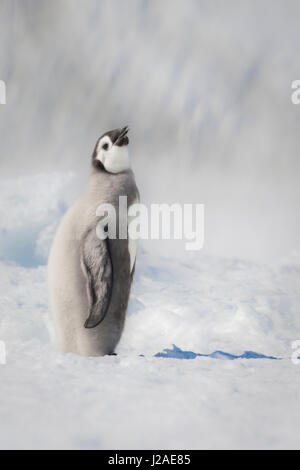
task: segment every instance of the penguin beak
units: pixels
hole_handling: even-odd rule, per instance
[[[128,125],[120,130],[120,133],[117,138],[115,142],[114,141],[114,145],[121,146],[127,145],[129,144],[129,140],[127,135],[129,131]]]

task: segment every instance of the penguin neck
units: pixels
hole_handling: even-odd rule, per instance
[[[104,169],[98,168],[93,165],[92,164],[90,171],[90,182],[94,182],[99,185],[99,181],[108,181],[108,180],[112,181],[116,179],[123,179],[123,178],[133,174],[131,167],[119,173],[111,173],[107,171]]]
[[[92,194],[108,191],[110,193],[113,187],[119,187],[123,181],[133,177],[134,180],[134,175],[132,169],[129,169],[119,173],[113,174],[115,173],[110,173],[104,170],[99,169],[92,166],[91,170],[88,184],[87,189],[87,193]]]

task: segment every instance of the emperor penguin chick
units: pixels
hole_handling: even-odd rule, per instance
[[[119,215],[119,196],[126,196],[128,211],[133,203],[138,202],[139,195],[134,176],[129,164],[127,127],[108,132],[98,139],[92,158],[92,167],[89,182],[85,192],[81,198],[65,215],[55,237],[49,258],[48,275],[51,308],[53,312],[56,333],[59,345],[64,352],[69,352],[85,356],[101,356],[113,353],[122,335],[135,265],[136,253],[136,242],[127,236],[120,236],[118,229],[124,214]],[[98,236],[99,218],[96,211],[102,204],[109,204],[115,209],[116,219],[116,236],[106,238]],[[106,233],[106,227],[102,228]]]

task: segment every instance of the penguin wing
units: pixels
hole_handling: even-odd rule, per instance
[[[89,314],[84,326],[89,329],[94,328],[100,324],[104,319],[110,304],[113,282],[113,271],[108,239],[102,240],[97,237],[96,230],[92,229],[85,235],[81,248],[81,265],[87,281],[87,291],[90,305]]]

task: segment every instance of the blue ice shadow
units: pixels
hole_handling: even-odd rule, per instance
[[[164,349],[163,352],[158,353],[153,357],[164,358],[183,359],[187,360],[194,359],[197,357],[206,357],[214,359],[226,360],[249,359],[260,359],[279,360],[281,359],[273,356],[268,356],[251,351],[246,351],[241,355],[235,355],[221,351],[216,351],[210,354],[201,354],[195,353],[191,351],[184,351],[179,348],[173,344],[173,349]]]

